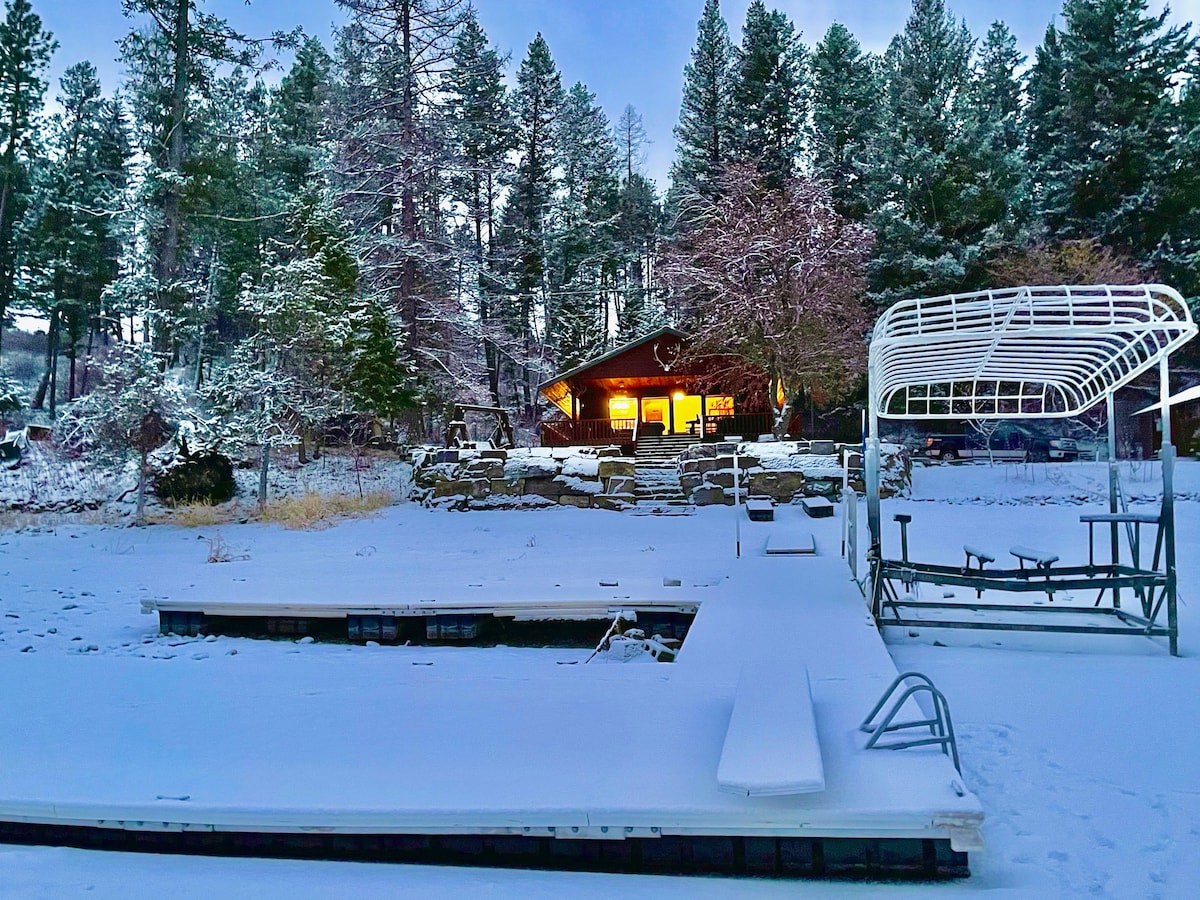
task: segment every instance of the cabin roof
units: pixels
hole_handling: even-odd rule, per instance
[[[539,391],[544,391],[559,383],[576,377],[619,356],[661,337],[669,335],[685,341],[688,337],[687,333],[670,326],[662,326],[649,333],[615,348],[607,353],[586,361],[567,371],[556,375],[539,385]]]

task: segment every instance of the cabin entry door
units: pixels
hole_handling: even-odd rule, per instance
[[[669,397],[643,397],[641,403],[641,420],[643,424],[643,431],[648,434],[659,433],[667,434],[671,433],[671,414]],[[655,426],[660,423],[662,427],[660,432]]]

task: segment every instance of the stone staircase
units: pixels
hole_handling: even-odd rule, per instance
[[[636,450],[636,469],[635,500],[637,511],[642,514],[677,515],[689,515],[695,509],[682,491],[677,468],[677,459],[680,452],[698,441],[697,437],[683,435],[677,436],[640,437]]]
[[[639,466],[643,464],[668,463],[675,464],[680,453],[684,450],[700,441],[699,436],[683,435],[664,435],[662,436],[639,436],[636,446],[636,458]]]

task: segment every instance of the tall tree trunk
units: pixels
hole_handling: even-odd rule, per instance
[[[148,449],[144,447],[139,451],[139,473],[137,495],[136,517],[135,521],[138,526],[145,525],[145,500],[146,494]]]
[[[258,495],[257,499],[260,513],[265,509],[267,499],[268,479],[268,475],[270,459],[270,444],[264,437],[261,450]]]
[[[61,313],[56,319],[56,326],[53,332],[49,337],[51,342],[49,389],[48,393],[49,405],[48,411],[51,419],[56,418],[58,386],[57,380],[58,370],[58,362],[60,353],[61,329]]]
[[[187,96],[189,88],[188,70],[189,60],[189,0],[177,0],[173,26],[172,46],[173,60],[173,79],[170,115],[171,126],[167,152],[167,170],[172,177],[167,187],[163,209],[163,240],[159,262],[161,283],[168,285],[169,294],[174,295],[179,277],[179,249],[182,226],[181,218],[179,181],[182,177],[185,145],[185,123]],[[160,340],[156,329],[156,342]],[[167,349],[160,344],[159,349]]]
[[[54,357],[57,351],[57,339],[59,310],[56,306],[51,309],[48,326],[45,358],[43,373],[31,405],[33,409],[44,409],[48,390],[50,391]]]
[[[94,319],[89,327],[88,336],[87,348],[82,369],[82,377],[80,389],[80,395],[85,396],[88,391],[88,385],[89,367],[94,345],[94,339],[96,331],[95,324],[96,324]]]

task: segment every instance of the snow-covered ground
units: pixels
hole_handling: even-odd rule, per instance
[[[989,632],[888,634],[897,665],[930,674],[949,697],[959,737],[966,780],[985,806],[987,850],[972,855],[973,878],[946,885],[889,885],[886,891],[903,896],[1106,897],[1193,897],[1200,882],[1200,767],[1195,761],[1200,725],[1200,503],[1200,463],[1183,461],[1178,466],[1181,659],[1170,658],[1161,642],[1057,636],[1029,639]],[[190,640],[157,635],[155,618],[139,614],[140,599],[188,587],[205,568],[211,529],[65,524],[52,529],[0,535],[0,667],[9,691],[52,693],[54,678],[121,672],[214,690],[242,691],[247,664],[308,689],[328,666],[350,669],[365,681],[399,667],[430,662],[451,673],[548,670],[586,655],[583,651],[500,648],[364,647],[224,638]],[[733,567],[733,511],[714,507],[680,518],[639,517],[584,510],[446,513],[405,505],[311,534],[258,525],[221,526],[222,538],[250,559],[218,564],[232,579],[285,570],[306,554],[327,554],[350,572],[378,566],[378,556],[395,556],[418,582],[441,578],[552,577],[567,569],[650,578],[683,572],[713,574]],[[862,897],[879,895],[878,885],[655,877],[107,854],[60,849],[0,847],[0,897],[323,897],[360,896],[468,897]],[[890,548],[898,544],[892,513],[911,511],[910,546],[913,557],[960,564],[962,542],[987,544],[1002,552],[1015,543],[1051,548],[1068,560],[1086,558],[1087,532],[1078,515],[1107,508],[1105,466],[1081,464],[1025,466],[937,466],[915,469],[912,497],[883,504]],[[1125,490],[1136,502],[1155,498],[1157,465],[1123,466]]]

